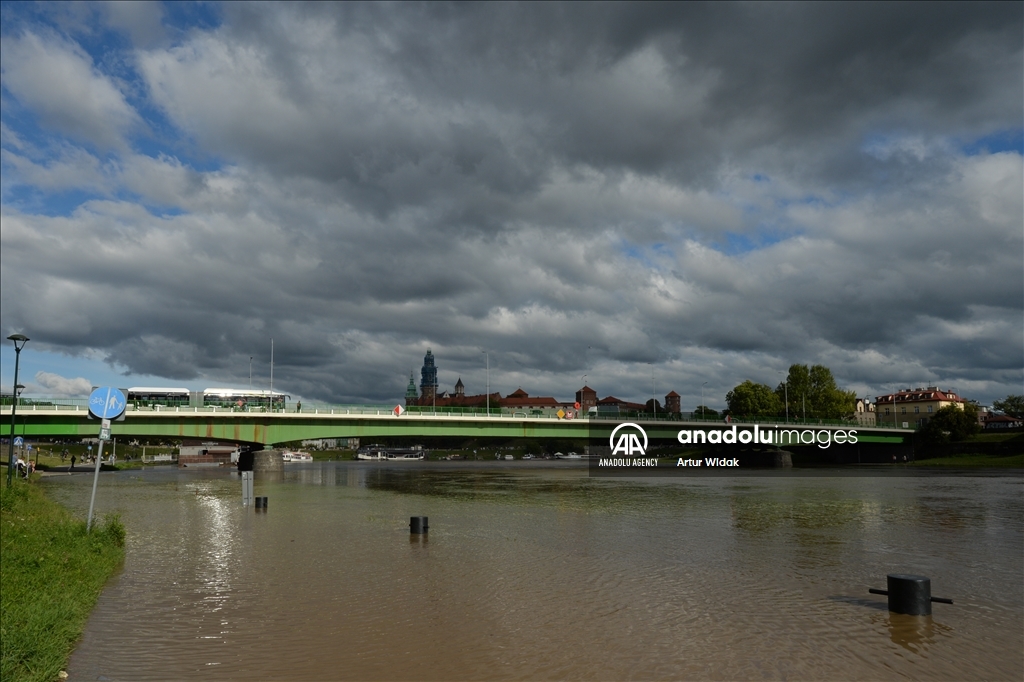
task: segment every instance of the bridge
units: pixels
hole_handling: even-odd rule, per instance
[[[675,439],[680,430],[711,432],[754,429],[755,421],[685,421],[649,415],[645,418],[592,418],[565,419],[552,415],[526,415],[520,412],[474,411],[442,413],[408,412],[397,417],[389,407],[365,406],[306,407],[300,412],[234,410],[230,408],[192,407],[136,408],[130,404],[123,419],[112,423],[112,436],[119,437],[213,440],[269,446],[301,440],[326,438],[437,437],[563,439],[583,439],[595,436],[597,431],[606,432],[622,421],[632,421],[641,425],[651,439]],[[100,422],[90,417],[84,400],[79,405],[66,400],[61,403],[19,404],[16,414],[15,435],[33,438],[95,438],[98,434]],[[769,429],[826,432],[831,439],[836,432],[855,430],[860,443],[899,445],[912,443],[913,430],[891,427],[866,427],[851,423],[813,421],[795,422],[761,420],[756,423],[762,432]],[[11,405],[0,406],[0,435],[10,434]]]

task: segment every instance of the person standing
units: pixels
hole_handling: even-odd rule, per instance
[[[74,468],[76,460],[76,456],[72,453],[70,460],[71,463],[69,473],[74,470]]]

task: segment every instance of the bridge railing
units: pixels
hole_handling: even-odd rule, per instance
[[[605,412],[580,414],[575,419],[619,421],[625,420],[703,423],[709,425],[748,425],[761,424],[775,426],[844,426],[852,428],[876,427],[916,430],[918,424],[910,422],[907,426],[881,422],[871,425],[849,420],[821,419],[735,418],[727,422],[721,417],[705,417],[691,412],[671,413]],[[446,407],[412,406],[404,410],[409,417],[464,418],[535,419],[568,420],[557,415],[557,410],[551,408],[533,409]],[[278,414],[390,416],[395,406],[390,404],[341,404],[319,403],[297,403],[285,408],[274,408],[272,412]],[[187,404],[167,405],[141,404],[130,403],[127,407],[128,413],[174,412],[180,413],[251,414],[265,414],[271,411],[267,406],[191,406]],[[88,411],[88,398],[19,398],[18,413],[56,411]],[[0,412],[10,413],[11,399],[0,403]]]

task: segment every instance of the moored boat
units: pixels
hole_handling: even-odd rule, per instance
[[[282,456],[283,462],[287,463],[304,462],[312,462],[313,460],[312,456],[307,453],[299,451],[283,451]]]

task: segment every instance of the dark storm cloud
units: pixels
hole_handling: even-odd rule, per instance
[[[291,393],[336,400],[397,399],[428,346],[437,354],[445,386],[461,376],[479,392],[485,380],[481,350],[491,351],[493,387],[569,397],[585,373],[601,392],[628,398],[676,388],[693,406],[703,382],[717,399],[745,377],[774,384],[790,362],[832,364],[843,381],[866,392],[891,381],[956,380],[986,399],[1020,384],[1023,298],[1021,151],[965,153],[1021,131],[1023,10],[1019,4],[286,4],[228,4],[218,29],[190,28],[173,45],[160,35],[161,13],[110,17],[112,27],[136,37],[137,84],[103,71],[107,61],[28,23],[5,35],[4,86],[19,105],[39,112],[55,135],[123,149],[110,161],[78,148],[57,158],[23,140],[5,112],[5,186],[87,188],[94,196],[64,217],[38,216],[4,190],[2,323],[69,354],[95,348],[128,372],[244,385],[251,355],[265,371],[274,337],[278,378]],[[169,129],[182,135],[159,154],[140,154],[139,130]],[[84,109],[56,93],[74,73],[101,97]],[[14,262],[37,263],[31,282],[11,275]],[[40,64],[64,65],[39,75]]]

